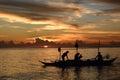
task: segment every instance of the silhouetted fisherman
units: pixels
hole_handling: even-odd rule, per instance
[[[101,52],[98,52],[98,55],[96,57],[98,61],[102,61],[103,59],[102,54],[101,56]]]
[[[79,59],[83,57],[82,56],[80,53],[76,53],[74,57],[75,62],[76,61],[77,61],[81,60]]]
[[[70,52],[69,51],[65,51],[67,52],[64,52],[62,56],[62,60],[65,61],[65,57],[66,57],[68,61],[68,55],[66,55]]]

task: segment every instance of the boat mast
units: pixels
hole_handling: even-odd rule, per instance
[[[59,54],[60,52],[59,57],[59,62],[61,59],[61,47],[59,47],[58,50]]]
[[[77,42],[77,39],[75,44],[76,52],[77,54],[78,52],[78,50],[79,46]]]
[[[100,41],[99,39],[98,48],[98,54],[100,51]]]

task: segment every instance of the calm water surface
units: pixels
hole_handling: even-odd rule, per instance
[[[13,49],[9,48],[11,49],[0,49],[0,80],[120,80],[120,48],[101,48],[102,55],[105,56],[106,54],[110,54],[112,58],[117,56],[118,58],[113,64],[112,66],[96,67],[73,67],[62,69],[63,68],[49,67],[43,67],[43,65],[38,61],[40,60],[49,61],[47,62],[56,60],[60,57],[58,57],[59,53],[57,52],[57,48],[41,48],[37,49],[35,48],[19,49],[15,48]],[[79,52],[83,55],[83,59],[86,59],[95,57],[97,54],[97,49],[95,48],[90,48],[86,49],[79,49]],[[70,51],[69,55],[68,55],[70,59],[72,59],[75,53],[75,50],[68,50]],[[67,50],[63,50],[62,52],[66,51]]]

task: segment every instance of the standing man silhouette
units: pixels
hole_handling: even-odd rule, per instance
[[[65,61],[65,57],[66,57],[68,61],[68,55],[69,51],[67,51],[63,53],[62,57],[62,61]]]

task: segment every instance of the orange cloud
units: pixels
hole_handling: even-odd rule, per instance
[[[0,18],[6,21],[11,23],[16,22],[18,22],[30,24],[54,24],[56,22],[52,21],[43,21],[45,20],[41,21],[34,21],[23,17],[15,16],[17,15],[6,14],[0,13]]]
[[[120,22],[120,19],[106,19],[102,21],[105,22],[118,22],[116,23]]]
[[[0,39],[1,38],[7,37],[7,35],[0,35]]]
[[[78,18],[82,17],[83,14],[88,14],[93,12],[87,8],[84,7],[78,4],[76,4],[77,1],[77,3],[81,2],[76,0],[68,1],[64,0],[60,1],[55,1],[57,0],[51,1],[47,0],[47,1],[42,0],[40,1],[31,1],[31,0],[29,1],[25,0],[20,1],[18,0],[14,1],[14,0],[13,1],[9,1],[1,0],[0,3],[0,18],[2,18],[6,21],[11,22],[19,22],[31,24],[54,24],[56,22],[60,22],[65,24],[67,21],[67,25],[69,21],[74,20]]]

